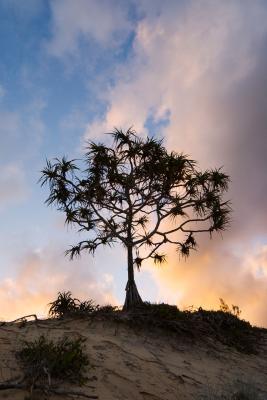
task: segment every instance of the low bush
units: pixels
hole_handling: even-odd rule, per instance
[[[38,384],[50,386],[57,382],[66,382],[75,383],[81,385],[86,382],[86,373],[89,362],[87,355],[84,352],[84,340],[80,338],[78,339],[68,339],[64,338],[56,342],[46,339],[43,335],[34,341],[25,341],[22,349],[17,353],[17,357],[22,364],[25,375],[25,380],[29,385],[29,387],[33,387]]]
[[[221,342],[227,345],[233,346],[238,350],[250,354],[256,352],[256,343],[255,338],[256,328],[253,328],[249,322],[244,320],[239,319],[237,316],[231,313],[222,311],[221,310],[215,311],[211,311],[200,309],[192,313],[192,317],[194,321],[198,322],[205,326],[210,332],[216,338]]]
[[[236,312],[236,309],[224,311],[220,310],[215,311],[211,310],[204,310],[200,308],[196,310],[193,309],[185,311],[181,311],[174,305],[170,305],[162,303],[158,304],[148,303],[147,302],[130,312],[127,321],[134,326],[156,326],[179,334],[190,339],[195,339],[211,337],[220,342],[229,346],[233,347],[239,351],[249,354],[257,353],[257,348],[259,343],[260,331],[256,328],[252,327],[250,323],[239,318],[240,312]]]
[[[178,320],[182,318],[186,317],[186,312],[182,312],[178,309],[176,305],[171,305],[163,303],[153,303],[145,302],[141,308],[142,311],[149,315],[159,319],[172,320]]]

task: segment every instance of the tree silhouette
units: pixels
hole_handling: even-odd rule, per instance
[[[58,209],[66,214],[66,223],[78,226],[80,231],[88,233],[86,238],[66,252],[72,258],[78,255],[84,250],[94,254],[99,245],[111,245],[118,241],[127,249],[128,261],[128,278],[124,310],[142,303],[134,278],[134,265],[139,270],[144,260],[153,259],[156,264],[166,261],[166,255],[158,250],[167,244],[174,244],[181,255],[188,256],[191,250],[196,248],[196,233],[208,232],[211,236],[214,231],[222,231],[228,226],[230,207],[229,202],[221,199],[228,187],[229,177],[219,169],[200,171],[195,162],[185,155],[167,151],[160,139],[138,137],[132,129],[125,131],[116,129],[111,134],[114,142],[110,147],[92,142],[88,142],[87,151],[84,157],[85,169],[79,168],[75,160],[57,159],[53,162],[48,161],[40,179],[42,185],[49,184],[50,194],[46,201],[48,205],[54,204]]]

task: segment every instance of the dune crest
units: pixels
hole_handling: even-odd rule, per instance
[[[8,323],[0,327],[0,349],[1,353],[0,368],[0,375],[1,383],[9,381],[18,381],[23,374],[15,354],[21,347],[24,340],[32,340],[44,335],[50,339],[56,340],[65,336],[72,338],[82,337],[86,339],[85,344],[90,363],[88,370],[89,381],[82,387],[77,387],[65,385],[62,389],[71,390],[78,389],[88,396],[105,400],[171,400],[212,399],[212,393],[233,393],[239,384],[248,384],[256,387],[262,399],[267,399],[267,331],[262,329],[262,339],[258,349],[258,354],[243,354],[210,338],[201,338],[197,341],[173,335],[160,329],[151,329],[139,327],[135,329],[125,324],[103,318],[97,319],[68,319],[63,320],[51,320],[33,321],[25,323]],[[0,399],[23,400],[29,394],[25,390],[12,390],[0,391]],[[66,398],[65,396],[51,395],[50,400]],[[46,399],[36,391],[36,399]]]

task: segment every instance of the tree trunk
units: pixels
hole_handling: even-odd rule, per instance
[[[134,265],[133,260],[132,247],[128,247],[128,281],[125,289],[126,291],[126,295],[125,302],[123,307],[124,308],[122,309],[127,311],[134,308],[135,307],[142,304],[143,302],[138,292],[134,278]]]

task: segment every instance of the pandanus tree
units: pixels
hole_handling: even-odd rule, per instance
[[[128,267],[128,278],[124,307],[125,311],[142,303],[134,278],[134,266],[139,270],[144,260],[151,259],[156,263],[163,263],[167,258],[161,250],[169,244],[175,245],[181,255],[186,256],[197,246],[196,235],[204,232],[211,233],[224,230],[229,221],[230,204],[223,200],[223,194],[228,189],[229,177],[219,169],[207,170],[202,172],[198,169],[197,164],[186,155],[174,152],[168,152],[162,141],[151,137],[141,138],[131,129],[124,131],[116,129],[111,133],[113,141],[111,147],[93,142],[88,142],[84,160],[85,164],[84,168],[78,167],[76,160],[56,159],[52,162],[48,161],[42,173],[41,184],[49,184],[50,194],[46,201],[48,205],[53,204],[66,215],[66,222],[77,226],[80,230],[88,235],[66,252],[72,258],[84,251],[94,254],[99,245],[111,245],[117,242],[121,243],[127,251]]]

